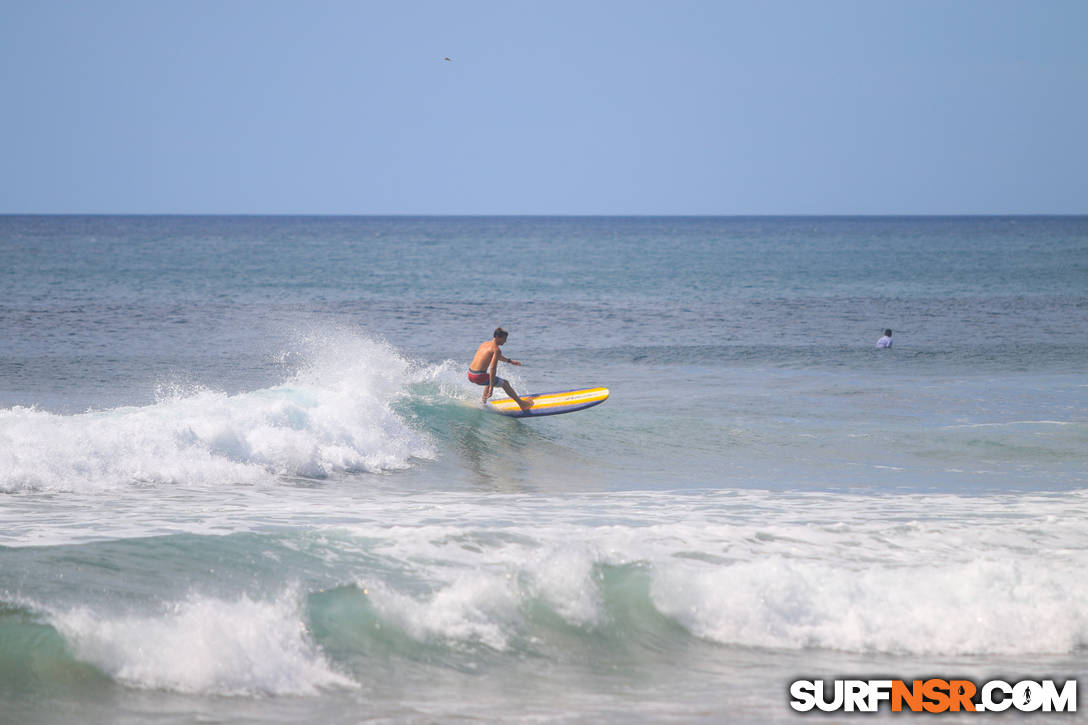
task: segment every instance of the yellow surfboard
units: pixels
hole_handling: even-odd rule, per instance
[[[523,400],[531,400],[533,404],[528,410],[522,410],[513,399],[507,398],[489,401],[486,406],[488,410],[512,417],[536,417],[574,412],[598,405],[606,400],[610,394],[608,388],[597,387],[591,388],[527,395],[521,396]]]

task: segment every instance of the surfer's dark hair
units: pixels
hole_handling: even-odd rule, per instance
[[[508,337],[508,332],[501,327],[497,327],[494,332],[493,337],[497,338],[502,337]]]
[[[893,334],[891,329],[887,329],[884,331],[884,335],[887,336],[892,336],[892,334]]]

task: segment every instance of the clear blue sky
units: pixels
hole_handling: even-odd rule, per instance
[[[620,1],[372,2],[0,0],[0,213],[635,214],[1088,213],[1088,3],[1083,0],[743,1]]]

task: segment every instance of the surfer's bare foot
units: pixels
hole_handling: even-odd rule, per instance
[[[532,407],[534,402],[532,398],[525,397],[518,400],[519,405],[523,411],[527,411]]]

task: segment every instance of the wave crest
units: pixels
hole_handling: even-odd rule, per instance
[[[409,467],[413,458],[433,458],[433,445],[428,435],[415,429],[394,410],[394,403],[406,394],[414,376],[425,375],[387,345],[356,335],[327,333],[302,340],[299,369],[278,386],[234,395],[198,388],[182,390],[163,388],[155,404],[63,415],[22,407],[0,410],[0,492],[29,490],[76,491],[118,487],[135,483],[212,485],[224,483],[255,483],[276,475],[321,478],[340,472],[381,472]]]

